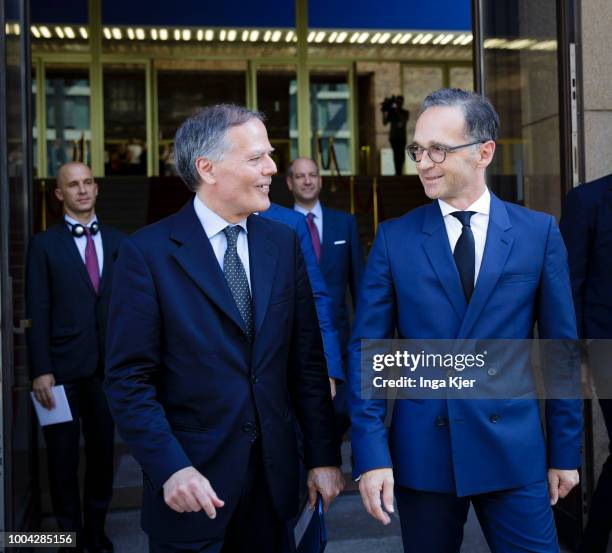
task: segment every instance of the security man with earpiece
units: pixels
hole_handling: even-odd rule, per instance
[[[71,161],[58,170],[55,196],[63,204],[64,218],[62,222],[35,236],[29,246],[26,276],[26,295],[28,315],[32,322],[28,337],[32,386],[36,400],[49,410],[55,407],[54,386],[64,385],[73,421],[43,426],[47,451],[51,500],[60,531],[77,533],[77,550],[92,553],[112,553],[113,547],[104,530],[106,516],[113,490],[113,423],[102,387],[105,333],[113,267],[123,233],[101,224],[96,217],[95,210],[98,187],[88,166]],[[78,474],[81,428],[84,437],[86,461],[82,509],[80,497]]]

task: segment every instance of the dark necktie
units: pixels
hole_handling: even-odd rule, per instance
[[[246,334],[251,342],[253,338],[253,320],[251,294],[247,277],[244,266],[241,261],[237,251],[237,241],[241,228],[239,225],[226,227],[223,231],[227,240],[227,248],[224,255],[223,270],[225,277],[237,307],[245,326]]]
[[[311,212],[306,215],[307,223],[311,238],[313,248],[316,256],[317,262],[321,261],[320,260],[321,250],[321,245],[318,230],[314,222],[315,215]]]
[[[85,265],[93,287],[97,294],[99,292],[100,274],[97,254],[91,231],[88,227],[84,227],[87,243],[86,241],[85,256]]]
[[[474,236],[470,224],[470,219],[476,213],[472,211],[455,211],[450,214],[458,219],[461,223],[463,227],[462,232],[455,246],[454,253],[454,257],[459,274],[466,299],[469,302],[474,289],[475,271],[475,245]]]

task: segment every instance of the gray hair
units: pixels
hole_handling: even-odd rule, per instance
[[[461,108],[464,114],[466,125],[466,135],[473,140],[497,140],[500,123],[498,115],[488,98],[474,92],[456,88],[443,88],[433,92],[426,97],[421,106],[421,114],[429,108],[438,106],[457,107]]]
[[[241,106],[230,104],[219,104],[204,108],[191,116],[182,123],[175,136],[174,152],[176,167],[182,179],[191,191],[196,192],[200,184],[200,177],[196,168],[196,159],[204,157],[213,161],[220,161],[231,145],[227,137],[227,133],[230,128],[244,124],[254,118],[264,122],[265,118],[263,114],[258,112],[249,110]]]

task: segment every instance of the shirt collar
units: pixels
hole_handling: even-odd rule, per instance
[[[71,225],[81,225],[83,224],[76,220],[69,216],[69,215],[65,214],[64,216],[64,220]],[[98,222],[97,218],[95,215],[85,226],[90,227],[92,223],[97,222]]]
[[[209,239],[221,232],[228,226],[234,226],[205,205],[203,201],[196,195],[194,198],[194,208],[197,216],[204,229],[206,234]],[[247,226],[247,220],[246,218],[237,223],[248,235]]]
[[[322,208],[319,200],[318,199],[315,205],[310,211],[305,209],[297,204],[294,204],[294,210],[306,216],[309,213],[313,213],[314,216],[320,220],[322,220]]]
[[[490,211],[490,206],[491,196],[487,186],[483,193],[474,203],[467,207],[465,211],[471,211],[482,214],[489,216]],[[443,217],[445,217],[458,210],[454,207],[440,199],[438,201]]]

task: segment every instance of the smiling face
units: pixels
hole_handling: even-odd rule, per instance
[[[287,176],[287,183],[289,190],[293,193],[296,203],[303,206],[310,207],[314,206],[318,199],[322,185],[322,180],[320,176],[316,165],[311,159],[305,158],[298,158],[292,163],[291,174]]]
[[[236,223],[253,213],[267,210],[270,205],[268,194],[272,176],[278,171],[270,155],[274,151],[269,142],[265,125],[258,119],[254,118],[241,125],[232,127],[228,130],[226,138],[229,146],[219,161],[214,161],[201,157],[195,163],[202,182],[197,193],[207,206],[230,223]]]
[[[493,158],[496,143],[489,141],[484,143],[447,153],[446,158],[443,163],[434,163],[425,152],[416,167],[426,195],[432,199],[441,199],[460,209],[464,209],[481,196],[485,188],[485,170]],[[464,114],[460,107],[452,106],[435,106],[425,110],[416,123],[413,143],[425,148],[435,145],[452,147],[475,141],[466,134],[466,124]]]
[[[57,178],[57,186],[55,190],[55,195],[58,200],[63,203],[63,207],[66,214],[78,221],[85,220],[86,224],[93,217],[96,200],[98,193],[98,187],[93,177],[89,167],[81,163],[68,163],[60,168]]]

